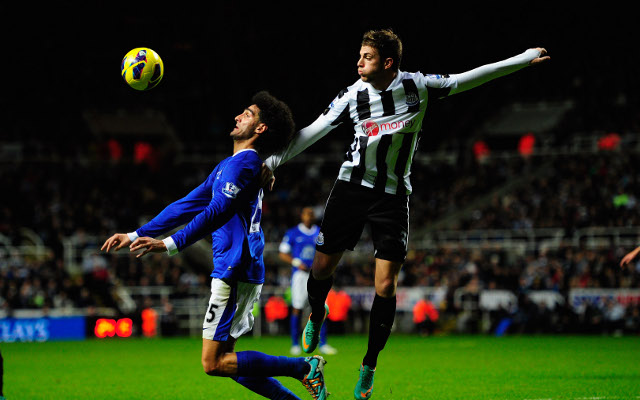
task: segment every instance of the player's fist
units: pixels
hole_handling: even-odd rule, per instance
[[[530,62],[531,65],[538,64],[542,62],[544,62],[550,59],[550,57],[546,55],[547,53],[546,49],[541,47],[538,47],[534,49],[538,51],[539,51],[540,55],[536,58],[531,61]]]

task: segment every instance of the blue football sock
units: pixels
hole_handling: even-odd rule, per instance
[[[320,332],[319,341],[319,345],[321,346],[326,344],[327,342],[327,323],[324,323],[321,328]]]
[[[235,381],[253,392],[269,399],[278,400],[299,400],[301,399],[284,386],[277,380],[271,377],[253,377],[240,376],[236,377],[230,377]]]
[[[242,351],[236,353],[237,357],[237,376],[248,377],[288,376],[297,379],[303,379],[305,375],[309,372],[310,367],[303,357],[295,357],[295,358],[280,356],[273,356],[255,351]]]
[[[290,330],[292,345],[299,345],[300,333],[300,317],[299,313],[298,315],[291,314],[290,323]]]

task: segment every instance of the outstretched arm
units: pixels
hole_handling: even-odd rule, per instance
[[[450,94],[456,94],[476,87],[492,80],[515,72],[527,66],[539,64],[550,59],[545,48],[538,47],[529,49],[518,55],[495,63],[487,64],[463,73],[450,75],[457,81],[457,86],[452,89]]]
[[[639,246],[624,256],[620,263],[620,267],[624,267],[630,263],[640,252],[640,246]]]
[[[209,205],[192,219],[185,227],[174,234],[162,240],[158,240],[147,236],[142,236],[133,240],[130,246],[130,252],[143,251],[135,256],[139,258],[150,252],[157,253],[167,251],[171,256],[175,254],[219,228],[227,222],[233,214],[233,210],[232,199],[219,195],[213,198]]]
[[[183,198],[173,203],[168,206],[149,222],[137,230],[129,233],[116,233],[106,240],[100,250],[108,252],[112,249],[117,251],[127,246],[129,246],[141,236],[147,236],[154,237],[188,222],[208,205],[211,199],[210,190],[210,179],[206,181],[196,188]]]
[[[321,116],[310,125],[297,132],[287,147],[283,150],[268,157],[265,161],[265,166],[272,171],[300,153],[323,137],[334,128],[324,116]]]
[[[271,176],[270,172],[275,170],[276,168],[300,153],[323,137],[343,122],[349,119],[349,104],[348,97],[345,95],[347,88],[339,93],[325,110],[313,123],[296,133],[289,145],[283,150],[268,157],[263,168],[263,180],[260,182],[264,182],[264,175]]]

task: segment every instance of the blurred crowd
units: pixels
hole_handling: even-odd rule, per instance
[[[4,246],[0,264],[0,302],[4,309],[86,307],[118,307],[117,296],[113,289],[118,286],[167,286],[175,288],[172,297],[188,296],[189,288],[206,287],[211,265],[206,257],[168,257],[152,255],[140,260],[130,256],[106,256],[97,250],[111,233],[134,230],[170,202],[184,195],[209,173],[206,166],[191,164],[171,165],[171,173],[185,178],[173,185],[163,184],[164,169],[144,162],[127,164],[102,160],[98,162],[56,164],[56,168],[44,168],[39,164],[2,165],[0,185],[17,189],[3,195],[1,233],[16,250],[25,242],[19,228],[27,228],[37,233],[47,250],[46,257],[24,257]],[[573,230],[588,226],[620,227],[637,226],[640,217],[636,201],[640,193],[637,154],[620,151],[586,155],[564,156],[543,161],[552,165],[547,176],[540,172],[543,160],[499,159],[470,168],[457,168],[443,161],[414,166],[411,226],[415,229],[426,226],[514,179],[536,171],[520,189],[496,197],[486,205],[480,205],[458,223],[462,229],[521,229],[546,227],[563,228],[568,238]],[[426,286],[447,288],[447,299],[439,306],[443,316],[463,312],[454,300],[454,292],[472,283],[478,289],[506,289],[518,295],[538,290],[551,290],[566,296],[571,288],[637,288],[640,284],[640,269],[637,264],[623,270],[617,265],[627,249],[617,246],[595,249],[565,244],[558,249],[515,252],[498,246],[476,249],[447,245],[426,249],[412,246],[400,277],[400,287]],[[333,183],[333,164],[327,163],[301,169],[297,163],[278,171],[275,190],[265,194],[262,223],[268,243],[277,244],[288,227],[297,224],[300,207],[311,204],[319,213]],[[581,314],[567,306],[549,310],[521,299],[519,312],[513,315],[511,328],[526,331],[583,331],[587,329],[609,329],[607,309],[601,306],[582,309]],[[373,286],[374,262],[368,257],[346,257],[336,274],[336,286]],[[266,254],[266,285],[288,286],[291,266],[282,265],[273,251]],[[638,306],[633,304],[616,312],[625,329],[638,330]],[[65,267],[65,245],[74,247],[74,261],[82,273],[71,274]],[[364,254],[372,254],[366,230],[358,249]],[[506,316],[493,312],[496,324]]]

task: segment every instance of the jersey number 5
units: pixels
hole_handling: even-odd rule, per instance
[[[214,304],[211,304],[207,314],[210,314],[210,317],[206,319],[206,322],[210,323],[214,320],[215,316],[215,311],[213,310],[218,308],[218,306]]]

